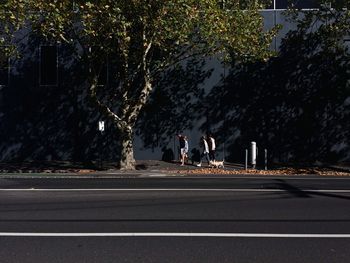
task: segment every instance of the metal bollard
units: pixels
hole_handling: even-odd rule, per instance
[[[245,170],[249,169],[248,168],[248,149],[245,149]]]
[[[265,170],[267,170],[267,149],[264,150],[265,155],[265,159],[264,157],[265,163]]]
[[[256,142],[252,141],[251,144],[251,164],[253,169],[257,168],[256,167],[257,151]]]

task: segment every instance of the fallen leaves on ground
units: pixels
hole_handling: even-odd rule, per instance
[[[231,170],[212,168],[198,168],[200,169],[174,170],[170,170],[166,171],[179,174],[217,174],[228,175],[243,174],[266,175],[306,175],[337,176],[350,176],[350,172],[337,171],[335,170],[324,168],[287,168],[279,169],[265,170],[251,169],[245,170],[243,169]]]

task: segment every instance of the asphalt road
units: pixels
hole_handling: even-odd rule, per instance
[[[342,178],[238,178],[188,178],[85,179],[0,179],[0,262],[99,262],[286,262],[350,262],[350,179]]]

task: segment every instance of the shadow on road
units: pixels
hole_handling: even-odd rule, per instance
[[[321,192],[317,192],[310,190],[303,190],[286,182],[285,180],[281,179],[276,179],[275,181],[279,182],[276,184],[278,188],[286,191],[286,193],[298,198],[311,198],[314,196],[319,196],[335,198],[350,200],[350,197],[331,193]]]

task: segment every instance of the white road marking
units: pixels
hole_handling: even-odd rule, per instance
[[[130,233],[126,232],[116,233],[55,233],[15,232],[0,232],[0,237],[66,237],[203,237],[226,238],[350,238],[350,234],[285,234],[275,233],[277,234],[269,233],[169,233],[147,232],[140,232]]]
[[[18,189],[15,188],[11,189],[0,189],[0,190],[5,192],[10,191],[35,191],[40,192],[38,191],[53,192],[67,192],[76,191],[80,192],[87,191],[121,191],[119,192],[129,191],[184,191],[188,192],[193,191],[216,192],[295,192],[300,191],[308,193],[350,193],[350,189],[341,189],[343,190],[331,189],[314,190],[304,189],[295,189],[297,190],[291,189],[249,189],[215,188],[211,189],[201,188],[158,188],[115,188],[99,188],[101,189],[93,188],[85,188],[87,189],[79,188],[58,188],[54,189],[46,188],[26,188]]]

